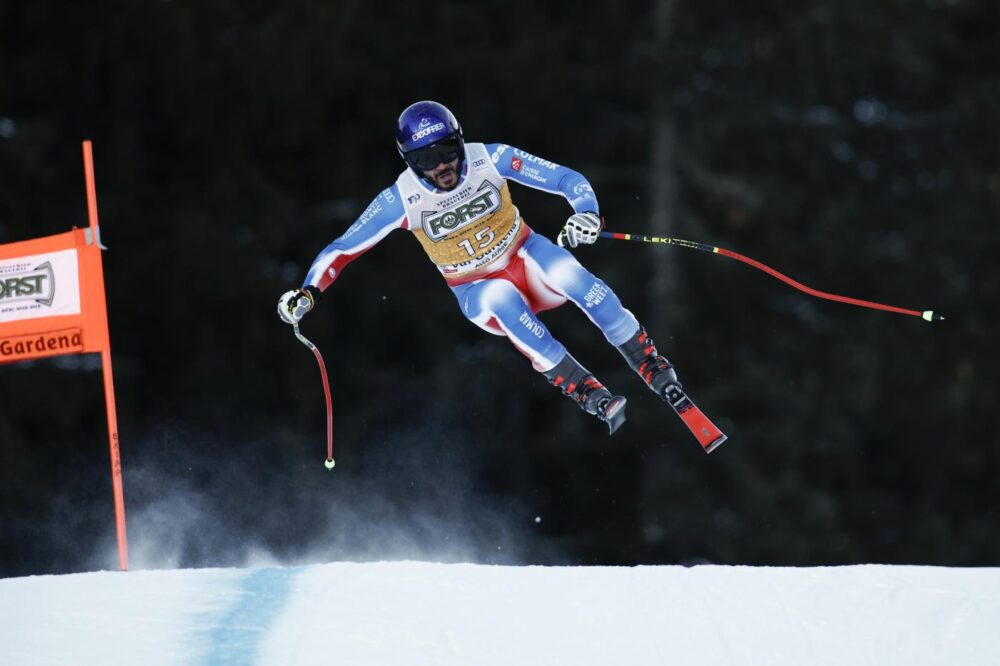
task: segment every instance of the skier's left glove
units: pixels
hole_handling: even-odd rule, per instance
[[[563,229],[557,238],[557,242],[562,248],[567,246],[574,248],[582,244],[593,244],[597,240],[604,225],[603,218],[593,212],[584,212],[575,214],[569,217]]]
[[[277,311],[280,318],[285,322],[292,325],[297,324],[315,305],[317,289],[313,288],[306,288],[304,289],[296,289],[285,292],[280,298],[278,302]]]

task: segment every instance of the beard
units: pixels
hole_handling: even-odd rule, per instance
[[[456,164],[450,164],[444,167],[439,171],[434,172],[430,178],[434,185],[442,189],[449,190],[457,186],[459,180],[458,165],[456,160]]]

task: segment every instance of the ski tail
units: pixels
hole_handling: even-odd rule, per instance
[[[683,390],[676,384],[672,384],[664,391],[664,397],[696,438],[706,453],[710,453],[720,446],[727,440],[727,436],[694,404]]]

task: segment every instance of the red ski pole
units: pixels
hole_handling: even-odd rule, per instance
[[[313,352],[319,366],[324,390],[327,414],[327,457],[325,461],[325,465],[327,469],[333,469],[335,462],[332,455],[333,445],[333,415],[331,394],[327,372],[323,358],[317,347],[300,333],[298,322],[293,327],[295,336],[307,347]]]
[[[651,243],[664,243],[723,255],[742,262],[761,270],[799,290],[816,297],[863,307],[919,317],[929,322],[944,320],[945,317],[930,310],[919,311],[823,292],[804,285],[760,262],[735,252],[707,244],[667,237],[651,237],[638,234],[631,234],[601,231],[600,237]]]

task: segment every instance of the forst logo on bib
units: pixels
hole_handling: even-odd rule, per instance
[[[428,210],[423,213],[422,225],[425,232],[432,241],[436,242],[455,230],[478,220],[498,210],[501,203],[501,196],[497,188],[488,181],[484,181],[477,191],[477,195],[472,199],[462,203],[440,214]]]

